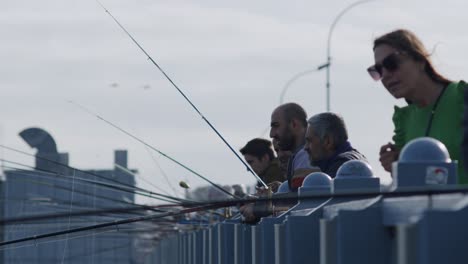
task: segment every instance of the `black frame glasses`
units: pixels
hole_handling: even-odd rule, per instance
[[[401,63],[400,52],[397,51],[387,56],[383,59],[381,64],[376,64],[368,68],[367,70],[371,77],[376,81],[379,81],[382,77],[383,69],[384,67],[387,71],[392,72],[396,71],[399,67]]]

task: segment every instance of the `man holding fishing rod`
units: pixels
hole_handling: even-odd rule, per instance
[[[321,171],[334,178],[340,166],[347,161],[352,160],[360,160],[367,162],[365,156],[352,147],[348,139],[348,133],[343,118],[339,115],[330,112],[322,113],[312,116],[307,122],[305,112],[298,104],[290,103],[278,107],[273,111],[271,125],[270,137],[277,141],[281,150],[293,150],[293,154],[290,158],[288,163],[287,178],[290,191],[295,192],[302,184],[304,178],[312,172]],[[270,214],[267,203],[263,203],[263,208],[260,206],[261,202],[254,205],[246,205],[241,207],[241,211],[247,222],[254,221]]]
[[[308,153],[304,151],[305,141],[305,135],[307,127],[307,115],[304,109],[299,105],[295,103],[287,103],[279,106],[272,112],[270,126],[270,136],[275,142],[281,151],[290,151],[292,154],[289,159],[286,174],[286,179],[288,183],[290,191],[295,192],[300,187],[306,175],[320,170],[311,166]],[[241,207],[240,210],[246,221],[247,222],[254,222],[265,214],[258,212],[259,207],[263,207],[262,205],[248,204]],[[264,188],[259,188],[256,195],[265,195]],[[267,210],[259,210],[267,214]]]
[[[279,159],[275,155],[273,150],[271,141],[261,138],[254,138],[247,143],[240,151],[243,156],[245,160],[259,177],[268,185],[274,182],[282,182],[285,180],[285,176],[281,170],[280,163]],[[259,181],[256,186],[261,188],[262,184]],[[273,188],[272,191],[275,192],[277,188]]]
[[[286,174],[286,179],[288,182],[289,190],[295,192],[300,187],[305,176],[313,172],[319,171],[319,169],[311,165],[309,159],[309,154],[304,150],[305,142],[305,136],[307,128],[307,115],[304,109],[299,105],[295,103],[287,103],[277,107],[273,112],[271,116],[270,131],[270,136],[277,144],[281,151],[290,151],[292,154],[289,159]]]

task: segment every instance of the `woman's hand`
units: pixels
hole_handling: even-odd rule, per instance
[[[379,162],[380,160],[382,166],[386,171],[391,172],[392,167],[392,163],[397,160],[399,155],[400,151],[396,149],[395,145],[389,142],[388,144],[381,146],[380,151],[380,155]]]

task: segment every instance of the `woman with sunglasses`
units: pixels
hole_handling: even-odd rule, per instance
[[[435,138],[444,143],[449,152],[451,159],[458,160],[458,180],[460,184],[468,183],[461,159],[461,147],[463,135],[462,121],[463,117],[463,92],[466,86],[464,82],[453,82],[436,71],[429,58],[429,54],[420,40],[411,31],[401,29],[386,34],[376,39],[373,48],[374,52],[375,64],[368,69],[369,74],[376,81],[380,80],[389,93],[397,99],[403,98],[408,102],[408,106],[400,107],[395,106],[393,120],[395,128],[393,139],[395,143],[388,143],[380,148],[380,161],[385,170],[391,172],[391,164],[398,159],[399,152],[407,142],[415,138],[426,136]]]

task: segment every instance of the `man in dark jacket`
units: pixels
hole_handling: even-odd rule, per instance
[[[367,162],[365,156],[352,147],[348,140],[348,136],[345,124],[343,118],[336,114],[329,112],[328,112],[315,115],[308,120],[308,126],[306,134],[306,143],[304,149],[308,152],[311,165],[319,167],[321,171],[334,178],[340,166],[347,161],[352,160],[361,160]]]

